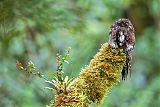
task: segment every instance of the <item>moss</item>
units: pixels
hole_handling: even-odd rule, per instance
[[[106,93],[116,84],[120,81],[121,73],[121,72],[126,60],[126,55],[124,54],[122,49],[113,49],[109,47],[108,43],[104,43],[106,44],[103,44],[100,50],[94,57],[90,62],[88,66],[87,66],[81,71],[79,76],[75,81],[68,91],[67,93],[62,92],[62,93],[56,95],[55,101],[53,102],[51,107],[68,107],[66,106],[73,107],[89,107],[89,106],[92,102],[96,104],[97,107],[101,104]]]

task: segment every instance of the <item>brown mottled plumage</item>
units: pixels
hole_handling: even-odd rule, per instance
[[[132,51],[134,47],[135,43],[134,27],[133,26],[131,22],[127,19],[120,19],[118,20],[114,23],[112,25],[110,29],[109,36],[109,44],[111,47],[112,48],[122,48],[126,54],[127,58],[125,66],[123,67],[122,74],[122,80],[126,78],[129,70],[130,71],[131,71],[131,67],[132,55]]]

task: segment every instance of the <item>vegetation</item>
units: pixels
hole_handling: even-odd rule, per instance
[[[112,89],[111,93],[108,94],[101,107],[152,107],[158,107],[160,104],[160,99],[159,95],[160,91],[160,59],[159,61],[160,53],[160,15],[159,10],[160,0],[84,0],[29,0],[1,0],[0,3],[0,77],[0,106],[5,107],[43,107],[50,102],[54,96],[52,92],[44,88],[46,86],[51,87],[49,84],[33,75],[30,75],[25,72],[17,71],[15,64],[18,59],[24,66],[31,59],[37,68],[39,73],[47,76],[50,81],[53,78],[54,72],[57,68],[56,63],[56,54],[58,53],[62,54],[67,47],[71,46],[72,48],[71,58],[69,59],[70,65],[64,64],[64,69],[63,70],[70,78],[78,76],[79,72],[84,65],[87,64],[100,47],[101,44],[107,41],[109,27],[114,20],[124,17],[130,19],[135,27],[136,35],[136,44],[133,59],[133,68],[131,77],[121,83]]]

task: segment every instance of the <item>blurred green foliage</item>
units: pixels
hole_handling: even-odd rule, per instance
[[[0,107],[44,107],[55,96],[49,91],[43,88],[47,85],[43,80],[36,77],[30,76],[23,72],[18,71],[15,66],[16,60],[18,60],[25,64],[31,59],[40,70],[44,74],[50,78],[52,78],[49,73],[56,70],[56,52],[63,53],[68,46],[72,47],[72,51],[69,66],[65,66],[64,72],[70,76],[77,76],[81,68],[87,64],[100,47],[100,45],[108,40],[108,33],[111,23],[116,19],[124,17],[130,19],[135,27],[136,35],[136,45],[133,60],[133,68],[132,77],[116,86],[106,98],[101,107],[160,107],[160,27],[160,0],[1,0],[0,3],[0,77]]]

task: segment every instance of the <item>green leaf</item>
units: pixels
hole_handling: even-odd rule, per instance
[[[29,69],[35,69],[35,67],[32,61],[29,61],[27,67]]]
[[[67,88],[68,88],[74,83],[76,79],[73,77],[71,79],[70,78],[66,84]]]
[[[69,82],[68,81],[68,76],[66,76],[64,80],[65,83]]]

